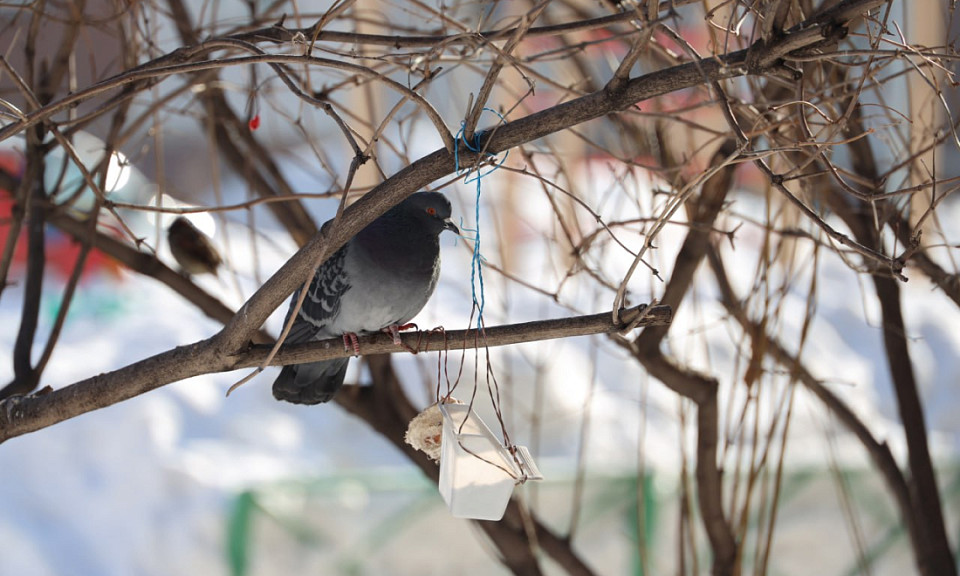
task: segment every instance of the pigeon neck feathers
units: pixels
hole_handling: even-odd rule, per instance
[[[435,192],[420,192],[410,196],[378,218],[360,232],[354,239],[354,244],[374,259],[386,265],[397,264],[430,270],[434,267],[439,251],[439,235],[445,228],[445,220],[450,214],[450,204],[443,195]]]
[[[392,268],[396,267],[431,270],[439,252],[439,236],[423,227],[417,226],[416,220],[405,214],[386,213],[363,230],[354,239],[354,246],[379,265]]]

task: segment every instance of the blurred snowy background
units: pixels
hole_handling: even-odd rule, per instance
[[[504,573],[467,521],[451,519],[434,485],[381,437],[333,405],[302,407],[274,402],[269,389],[275,369],[271,369],[226,399],[224,392],[242,373],[210,375],[172,384],[139,398],[7,442],[0,448],[1,534],[0,574],[277,574],[307,571],[354,574]],[[682,447],[678,400],[598,336],[491,350],[506,397],[506,421],[513,440],[533,447],[548,480],[521,490],[549,524],[563,529],[569,521],[579,458],[587,468],[577,548],[600,573],[630,573],[640,568],[635,528],[645,524],[657,571],[672,567]],[[841,574],[858,566],[841,511],[847,498],[860,503],[864,546],[883,560],[876,573],[901,574],[912,570],[905,534],[897,526],[897,516],[858,443],[825,414],[815,398],[799,392],[790,436],[781,525],[775,541],[777,574]],[[48,382],[57,387],[214,334],[219,326],[157,281],[106,267],[83,281],[47,373]],[[805,354],[812,364],[903,459],[904,453],[873,311],[860,306],[858,277],[838,261],[825,263],[821,277],[825,300]],[[932,451],[941,468],[950,526],[959,526],[960,476],[955,466],[960,429],[957,383],[960,373],[960,316],[921,277],[912,277],[906,289],[911,338],[932,432]],[[468,322],[470,253],[462,241],[443,240],[444,263],[438,293],[416,321],[423,327],[461,328]],[[686,308],[675,318],[675,331],[691,335],[671,343],[723,374],[736,355],[720,309],[706,297],[700,309]],[[499,291],[500,282],[487,272],[488,324],[570,314],[519,290]],[[257,287],[242,232],[236,234],[226,255],[232,269],[221,279],[200,277],[197,282],[235,307],[241,300],[231,281],[247,291]],[[402,355],[395,359],[413,400],[425,408],[432,394],[438,354]],[[511,193],[517,218],[534,226],[544,207],[532,195],[492,176],[484,193],[496,201]],[[20,287],[8,287],[0,304],[0,349],[12,350],[19,318]],[[261,276],[278,267],[294,247],[280,235],[258,246]],[[521,270],[546,257],[536,234],[511,249]],[[64,279],[50,275],[40,330],[50,328]],[[472,189],[452,190],[457,213],[471,219]],[[743,231],[734,254],[746,254],[740,277],[749,278],[750,231]],[[660,242],[669,263],[683,230],[666,231]],[[10,355],[0,356],[0,382],[13,377]],[[735,200],[746,213],[763,208],[746,194]],[[347,382],[364,381],[357,362],[352,362]],[[277,312],[266,329],[279,334],[282,312]],[[956,204],[944,218],[960,218]]]
[[[451,518],[434,485],[382,436],[334,405],[303,407],[277,403],[269,389],[277,369],[270,369],[226,398],[224,392],[246,372],[210,375],[168,385],[141,397],[0,444],[0,575],[68,575],[477,574],[506,574],[481,532],[468,522]],[[575,531],[575,549],[598,574],[670,574],[680,572],[681,525],[694,448],[692,410],[605,337],[596,336],[491,349],[510,437],[532,449],[547,480],[517,489],[524,502],[559,535]],[[535,161],[513,153],[501,170],[483,178],[478,227],[474,184],[444,187],[466,229],[480,229],[483,241],[487,325],[609,311],[614,295],[585,273],[569,275],[553,205],[562,194],[546,194],[537,181],[510,171],[531,167],[562,181],[607,222],[647,219],[661,208],[664,183],[640,168],[626,168],[585,144],[539,148]],[[789,431],[771,457],[784,459],[777,527],[771,546],[770,575],[910,574],[916,570],[898,513],[860,444],[803,387],[792,390],[789,375],[768,366],[755,420],[767,427],[789,397],[792,407]],[[216,333],[221,327],[164,285],[93,255],[42,381],[57,388]],[[834,254],[797,243],[794,274],[805,282],[816,272],[818,306],[801,356],[817,377],[845,400],[902,464],[907,459],[882,343],[879,315],[869,282]],[[922,275],[908,268],[902,299],[951,539],[960,537],[960,311]],[[228,204],[250,200],[245,182],[218,162],[189,114],[179,110],[156,121],[164,137],[143,133],[126,147],[115,194],[127,202],[151,204],[158,189],[188,205]],[[747,393],[735,384],[744,367],[744,339],[717,301],[715,286],[702,271],[693,295],[676,314],[667,345],[675,357],[720,379],[721,436],[732,433]],[[350,158],[337,131],[323,114],[273,90],[276,102],[259,110],[257,137],[270,144],[293,191],[318,194],[334,190]],[[297,249],[263,205],[254,209],[193,216],[226,258],[219,277],[196,277],[199,285],[235,309]],[[741,169],[723,230],[743,225],[722,252],[741,294],[754,286],[770,204],[757,191],[757,174]],[[416,321],[422,327],[466,328],[471,315],[471,245],[442,236],[443,267],[438,291]],[[386,128],[382,139],[406,146],[377,158],[386,176],[441,146],[429,124],[411,115]],[[77,246],[51,227],[39,335],[50,333]],[[409,397],[421,409],[433,401],[438,359],[457,371],[461,358],[434,354],[393,357]],[[13,351],[24,297],[22,254],[0,299],[0,351]],[[450,126],[457,126],[478,77],[458,70],[444,84],[450,92],[427,92]],[[799,282],[775,297],[783,340],[794,341],[808,309],[806,286]],[[687,229],[681,213],[660,234],[650,260],[666,280]],[[161,232],[174,216],[132,212],[128,221],[168,265],[175,266]],[[588,250],[586,261],[618,282],[633,258],[604,239]],[[662,295],[663,284],[641,269],[629,283],[629,299],[637,304]],[[720,447],[724,463],[769,440],[765,430]],[[336,197],[303,201],[318,223],[334,215]],[[685,556],[688,572],[706,573],[710,563],[704,549]],[[949,199],[937,208],[941,222],[960,222],[960,204]],[[242,23],[245,8],[225,2],[223,22]],[[0,384],[14,378],[11,354],[0,354]],[[246,71],[226,70],[223,81],[236,87],[248,81]],[[346,382],[369,382],[360,362],[353,361]],[[177,45],[171,29],[156,29],[158,46]],[[238,88],[228,99],[239,111],[248,106],[248,95]],[[472,391],[473,360],[467,354],[463,387]],[[483,380],[478,395],[484,416],[492,420]],[[285,305],[264,328],[278,335]],[[572,220],[591,222],[592,215],[569,205]],[[624,233],[620,238],[636,251],[644,239]],[[109,60],[107,47],[91,42],[100,62]],[[550,102],[550,88],[541,88],[532,101]],[[336,169],[319,166],[318,158],[343,161]],[[960,244],[959,234],[942,238],[945,247]],[[289,110],[304,123],[291,130]],[[23,145],[4,141],[5,152]],[[547,572],[562,572],[546,559]],[[366,185],[380,181],[368,171]]]

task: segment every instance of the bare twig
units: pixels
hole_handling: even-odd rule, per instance
[[[38,140],[31,138],[32,143],[27,150],[26,168],[18,196],[25,200],[26,210],[24,217],[26,219],[28,256],[20,324],[13,352],[14,380],[0,390],[0,398],[8,397],[13,394],[22,394],[33,390],[37,383],[36,375],[31,358],[38,321],[46,256],[45,239],[46,204],[44,195],[42,174],[44,163]]]
[[[507,60],[518,45],[522,41],[533,24],[546,8],[549,2],[542,1],[521,18],[521,23],[517,26],[502,50],[498,51],[497,57],[488,70],[483,83],[471,109],[469,110],[464,123],[463,138],[468,142],[472,142],[477,125],[491,93],[497,83],[498,77]]]
[[[215,321],[226,322],[232,318],[235,312],[214,296],[208,293],[187,277],[166,265],[153,254],[141,251],[126,243],[100,232],[91,233],[84,223],[62,214],[52,215],[50,222],[81,243],[90,242],[92,246],[138,274],[156,279],[193,304],[206,315]],[[261,329],[251,334],[251,341],[258,343],[272,342],[273,338]]]
[[[922,536],[911,503],[911,499],[906,480],[886,443],[878,441],[864,423],[845,402],[832,392],[828,386],[813,376],[799,358],[789,352],[779,340],[769,335],[765,335],[767,352],[807,389],[820,399],[845,427],[851,431],[861,442],[882,475],[897,504],[901,517],[914,544],[914,549],[919,550],[921,544],[915,540]],[[721,292],[721,302],[749,336],[762,334],[762,326],[750,319],[740,303],[741,299],[735,294],[727,276],[725,268],[717,250],[712,246],[708,253],[708,260]]]
[[[617,342],[631,351],[636,359],[653,375],[674,391],[696,403],[697,415],[697,483],[698,501],[709,540],[714,553],[713,574],[733,574],[737,548],[731,526],[724,512],[722,502],[723,495],[722,480],[717,461],[717,444],[719,421],[717,398],[718,384],[714,379],[679,366],[664,356],[659,347],[668,330],[666,326],[646,328],[634,342],[617,338]],[[700,197],[694,200],[690,194],[680,195],[695,226],[690,229],[677,257],[672,276],[665,290],[662,301],[672,307],[678,306],[691,286],[695,271],[705,256],[709,245],[709,232],[722,207],[732,182],[733,166],[730,161],[737,149],[729,142],[714,154],[709,176],[703,184]]]
[[[491,42],[509,39],[514,35],[519,26],[502,29],[482,31],[474,34],[438,35],[382,35],[326,30],[316,31],[318,23],[306,29],[287,28],[277,25],[257,30],[237,33],[231,37],[251,42],[290,42],[299,35],[313,39],[315,44],[320,42],[374,45],[397,49],[406,48],[431,47],[439,45],[475,45],[479,42]],[[531,27],[525,36],[533,38],[557,36],[606,28],[613,24],[629,22],[637,18],[636,14],[628,11],[605,16],[546,26]],[[664,12],[679,6],[692,3],[698,0],[663,0],[659,6],[659,11]]]

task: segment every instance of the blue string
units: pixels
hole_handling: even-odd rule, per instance
[[[476,182],[475,211],[476,230],[461,226],[462,231],[475,232],[473,254],[471,268],[471,282],[473,305],[478,308],[477,323],[479,329],[482,325],[482,318],[485,302],[482,269],[482,263],[484,259],[480,252],[481,241],[480,226],[480,210],[481,180],[485,177],[501,167],[507,158],[508,152],[488,171],[483,172],[478,168],[474,176],[470,176],[472,169],[461,170],[459,158],[459,146],[455,146],[455,165],[457,174],[465,173],[464,183]],[[480,153],[480,142],[484,132],[475,132],[472,144],[464,136],[465,122],[461,122],[461,126],[456,136],[456,140],[461,140],[469,151]],[[505,119],[499,112],[486,107],[482,110],[496,114],[502,123],[506,123]],[[478,300],[477,293],[477,286],[479,282],[480,295]],[[492,158],[497,156],[491,153],[485,153]]]

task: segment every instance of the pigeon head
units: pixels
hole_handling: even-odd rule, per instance
[[[395,208],[400,213],[406,218],[412,218],[424,229],[438,236],[443,230],[450,230],[459,235],[459,228],[450,220],[452,211],[450,202],[443,194],[436,192],[419,192],[408,197]]]

